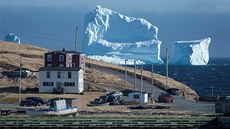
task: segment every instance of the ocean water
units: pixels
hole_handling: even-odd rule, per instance
[[[168,72],[169,77],[186,84],[196,91],[199,95],[203,96],[204,95],[217,95],[221,96],[230,95],[230,58],[211,58],[208,65],[204,66],[187,66],[173,65],[169,65],[169,74]],[[154,65],[153,71],[156,73],[166,76],[166,65]],[[145,70],[151,71],[152,66],[150,65],[145,65],[143,66]]]

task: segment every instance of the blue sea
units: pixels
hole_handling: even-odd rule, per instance
[[[211,58],[209,61],[208,65],[204,66],[187,66],[173,65],[169,65],[169,71],[168,75],[172,78],[185,84],[189,86],[197,92],[200,96],[209,95],[217,95],[221,96],[230,95],[230,58]],[[156,73],[166,76],[166,65],[154,65],[153,71]],[[151,71],[152,66],[150,65],[144,65],[144,69],[150,71]]]

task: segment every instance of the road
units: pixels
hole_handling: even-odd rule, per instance
[[[215,104],[210,102],[200,102],[200,101],[197,103],[194,101],[186,99],[182,96],[174,96],[173,95],[174,99],[173,103],[168,103],[163,105],[169,106],[176,110],[184,110],[197,111],[209,114],[215,113]],[[93,69],[104,72],[117,75],[119,77],[125,80],[125,73],[114,70],[107,68],[102,68],[95,66],[91,69]],[[151,83],[144,80],[142,82],[142,90],[145,92],[152,93],[152,87]],[[154,86],[154,99],[157,100],[159,95],[164,92],[165,92],[164,90],[157,88],[159,87]],[[127,77],[127,82],[133,85],[134,85],[134,76],[128,74]],[[136,86],[140,89],[141,84],[141,80],[140,78],[136,78]]]

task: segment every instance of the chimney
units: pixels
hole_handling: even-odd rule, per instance
[[[65,51],[65,48],[63,48],[63,51]]]

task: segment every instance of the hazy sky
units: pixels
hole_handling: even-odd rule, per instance
[[[2,40],[7,33],[11,32],[17,35],[21,38],[21,42],[52,49],[60,49],[64,48],[74,50],[75,30],[76,26],[79,26],[78,42],[82,43],[84,24],[84,15],[95,9],[97,4],[111,9],[125,15],[135,17],[140,17],[145,19],[159,28],[158,38],[162,41],[161,50],[161,57],[165,56],[165,49],[168,48],[171,53],[172,49],[172,42],[180,40],[192,40],[201,39],[209,37],[212,39],[209,50],[210,50],[210,57],[230,57],[230,0],[153,0],[77,0],[33,0],[0,0],[0,39]]]

